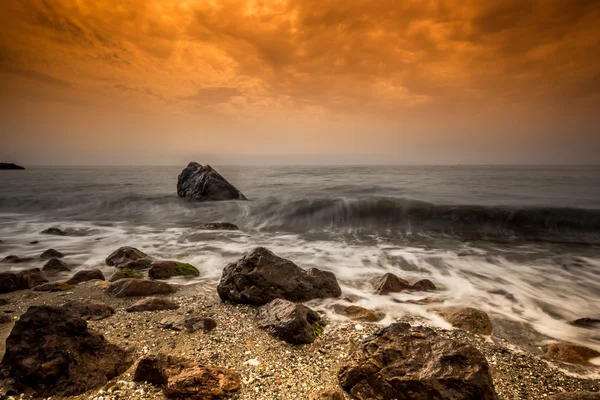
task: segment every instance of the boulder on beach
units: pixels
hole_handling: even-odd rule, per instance
[[[180,305],[171,300],[164,298],[152,297],[150,298],[142,299],[138,301],[126,309],[127,312],[137,312],[150,311],[171,310],[178,309]]]
[[[129,297],[136,297],[157,295],[174,293],[176,291],[176,287],[164,282],[137,279],[133,278],[124,278],[116,281],[110,284],[110,286],[106,289],[106,293],[118,298]]]
[[[600,352],[583,346],[564,342],[559,342],[557,343],[553,343],[547,346],[546,350],[546,354],[549,358],[569,364],[584,365],[591,366],[590,360],[594,358],[600,358]]]
[[[151,279],[167,279],[171,277],[182,276],[199,276],[199,272],[197,268],[190,264],[176,261],[154,261],[151,265],[148,274]]]
[[[488,364],[483,354],[469,344],[441,336],[435,330],[421,326],[412,327],[405,323],[395,323],[380,330],[365,340],[350,357],[349,361],[341,368],[338,374],[340,385],[354,397],[361,400],[374,399],[405,399],[496,400],[497,398]]]
[[[240,200],[247,200],[245,196],[209,165],[204,166],[195,162],[190,162],[186,168],[178,176],[177,191],[178,196],[203,201]]]
[[[47,306],[32,306],[16,322],[6,342],[6,351],[1,365],[13,380],[15,389],[25,393],[32,392],[37,396],[75,396],[106,383],[110,379],[123,373],[131,365],[131,361],[125,351],[107,342],[104,337],[88,331],[86,321],[73,315],[64,308]]]
[[[301,344],[312,343],[323,331],[321,319],[318,314],[307,306],[282,299],[276,299],[259,308],[257,313],[258,325],[273,336],[290,344]]]
[[[442,318],[448,322],[454,327],[474,334],[487,335],[491,335],[493,330],[492,322],[486,312],[470,307],[449,307],[438,311],[438,313]]]
[[[115,310],[110,306],[104,302],[93,300],[71,300],[61,306],[61,307],[73,315],[74,315],[85,320],[91,320],[95,321],[107,318],[114,314]]]
[[[221,299],[239,303],[262,305],[278,298],[300,302],[318,298],[340,297],[341,290],[334,274],[314,268],[307,270],[302,269],[291,261],[277,256],[270,251],[262,247],[257,247],[238,260],[229,264],[224,268],[221,279],[217,287],[217,291]]]
[[[95,269],[91,270],[77,271],[70,279],[65,282],[71,285],[76,285],[80,283],[92,280],[100,280],[104,281],[106,279],[100,269]]]
[[[25,168],[19,165],[12,163],[0,163],[0,170],[25,170]]]
[[[198,229],[203,230],[239,230],[239,227],[231,223],[223,222],[214,222],[216,223],[211,223],[203,224],[198,227]]]
[[[109,278],[109,282],[114,282],[120,279],[129,278],[143,279],[143,274],[136,270],[135,270],[124,268],[125,269],[120,269],[114,272],[112,276]]]
[[[307,400],[345,400],[345,397],[343,393],[337,390],[330,389],[326,389],[318,392],[314,392],[309,395],[309,399]]]
[[[562,393],[551,395],[546,398],[548,400],[600,400],[600,392],[565,392],[567,393]]]
[[[14,273],[9,272],[5,273],[0,273],[0,293],[7,293],[20,290],[30,289],[48,281],[42,271],[38,268],[31,269]]]
[[[163,318],[160,322],[161,328],[179,331],[186,330],[191,333],[201,330],[205,333],[209,333],[216,328],[217,324],[215,320],[211,318],[199,316],[186,316],[176,315],[174,316],[170,316]]]
[[[41,234],[53,235],[58,236],[66,236],[67,234],[68,233],[59,228],[55,227],[51,227],[42,231]]]
[[[419,281],[412,285],[407,281],[391,273],[387,273],[382,276],[371,279],[370,282],[376,293],[380,295],[386,295],[390,293],[398,293],[404,291],[429,291],[436,290],[436,286],[430,280],[424,279]]]
[[[73,289],[73,286],[68,284],[64,282],[51,282],[49,283],[44,283],[34,288],[35,291],[58,292],[63,291],[68,291]]]
[[[28,257],[24,257],[24,258],[14,255],[8,255],[1,260],[0,263],[12,263],[14,264],[32,262],[34,258]]]
[[[153,258],[136,248],[128,246],[123,246],[116,250],[107,257],[105,261],[107,265],[116,267],[122,269],[142,269],[149,268]]]
[[[168,398],[198,400],[214,400],[227,398],[233,396],[241,387],[241,379],[238,373],[230,369],[210,366],[201,366],[195,361],[178,357],[160,355],[145,356],[139,362],[132,379],[136,382],[145,382],[162,387],[164,393]]]
[[[42,259],[61,258],[65,257],[64,256],[64,254],[59,251],[58,251],[55,249],[49,249],[45,251],[40,255],[41,260]]]
[[[71,271],[71,267],[63,261],[59,259],[55,258],[52,258],[46,262],[42,268],[42,272],[43,271],[47,273],[53,273],[66,272]]]

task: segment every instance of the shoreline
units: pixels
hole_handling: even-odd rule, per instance
[[[110,400],[131,398],[140,399],[166,399],[160,388],[149,385],[131,382],[137,360],[146,355],[162,353],[190,358],[203,364],[231,368],[240,374],[243,388],[231,398],[243,400],[260,399],[307,399],[312,392],[325,389],[339,389],[336,372],[361,341],[379,329],[379,324],[328,321],[323,334],[313,343],[308,345],[291,345],[274,338],[258,327],[255,317],[256,307],[222,302],[215,293],[213,285],[199,284],[181,286],[176,293],[164,296],[178,303],[180,308],[175,310],[126,313],[125,309],[141,297],[120,299],[108,296],[102,289],[107,285],[101,281],[88,281],[78,285],[68,292],[37,292],[25,290],[0,295],[9,302],[2,310],[15,310],[9,314],[14,321],[0,326],[0,358],[4,353],[4,343],[16,318],[33,305],[60,305],[70,300],[100,300],[114,307],[116,314],[98,321],[88,321],[88,329],[103,335],[111,343],[116,344],[130,352],[134,363],[126,372],[105,385],[69,399]],[[493,335],[489,337],[473,335],[457,329],[447,330],[435,328],[442,336],[469,342],[481,351],[488,361],[499,400],[538,399],[556,393],[575,391],[600,391],[600,369],[596,367],[582,367],[560,363],[526,352],[517,350],[515,345]],[[176,315],[190,315],[214,318],[218,326],[211,333],[177,331],[161,328],[161,319]],[[56,400],[64,398],[52,396]],[[414,320],[405,322],[418,323]]]

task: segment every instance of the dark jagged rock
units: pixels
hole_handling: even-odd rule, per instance
[[[74,315],[85,320],[91,320],[95,321],[107,318],[113,315],[115,311],[112,307],[105,303],[93,300],[71,300],[61,306],[61,307],[73,315]]]
[[[323,390],[318,392],[314,392],[309,395],[309,399],[307,400],[345,400],[344,394],[340,391],[331,389],[326,389],[328,390]]]
[[[600,400],[600,392],[569,392],[565,393],[561,393],[548,396],[546,400]]]
[[[600,328],[600,319],[598,318],[591,318],[585,317],[587,318],[580,318],[575,320],[571,322],[572,325],[581,327],[590,328]]]
[[[203,201],[238,200],[247,200],[245,196],[209,165],[204,166],[194,162],[190,162],[186,168],[178,175],[177,192],[178,196]]]
[[[370,282],[377,294],[384,295],[391,293],[396,293],[404,291],[427,291],[436,290],[436,286],[430,280],[424,279],[417,282],[413,285],[409,284],[406,280],[402,279],[391,273],[387,273],[382,276],[372,279]]]
[[[166,310],[173,310],[179,308],[179,304],[171,300],[163,298],[152,297],[150,298],[142,299],[132,305],[125,310],[131,312],[153,311]]]
[[[151,296],[153,295],[170,294],[175,292],[176,288],[173,286],[164,282],[144,280],[132,278],[124,278],[116,281],[110,284],[110,286],[106,289],[106,293],[118,298],[127,297]]]
[[[162,387],[167,398],[198,400],[216,400],[231,397],[241,388],[241,380],[239,374],[232,370],[220,367],[200,366],[192,360],[160,354],[146,357],[141,359],[134,373],[133,382],[145,382]]]
[[[68,291],[73,289],[73,286],[68,284],[64,282],[51,282],[49,283],[45,283],[38,286],[33,289],[36,291],[59,292],[60,291]]]
[[[87,324],[84,320],[73,315],[64,308],[45,306],[33,306],[28,309],[15,324],[6,342],[6,352],[1,364],[14,381],[15,389],[24,392],[32,392],[38,396],[74,396],[101,385],[124,372],[132,363],[126,353],[118,347],[109,343],[100,335],[93,334],[87,330]]]
[[[323,331],[321,324],[321,320],[318,314],[307,306],[282,299],[276,299],[259,308],[257,315],[258,323],[260,327],[268,332],[273,336],[290,344],[301,344],[312,343]]]
[[[211,223],[203,224],[198,227],[198,229],[203,230],[239,230],[239,227],[231,223],[223,222],[218,222],[214,223]]]
[[[40,258],[43,259],[59,258],[63,258],[64,256],[64,254],[54,249],[48,249],[41,254]]]
[[[136,248],[127,246],[123,246],[111,253],[105,260],[107,265],[117,267],[123,269],[142,269],[149,268],[152,261],[152,258],[143,252]]]
[[[186,317],[177,315],[164,318],[160,323],[163,328],[178,331],[186,330],[191,333],[201,330],[205,333],[210,332],[215,329],[217,325],[216,321],[211,318],[190,316]]]
[[[582,365],[592,365],[589,360],[591,359],[600,357],[600,352],[586,347],[569,343],[561,342],[559,343],[554,343],[547,346],[546,353],[547,356],[555,360],[571,364]]]
[[[71,267],[61,260],[56,258],[53,258],[48,261],[44,265],[42,268],[42,271],[49,273],[66,272],[71,271]]]
[[[34,268],[16,273],[0,273],[0,293],[6,293],[18,290],[30,289],[48,281],[42,271],[38,268]]]
[[[67,234],[67,232],[56,227],[52,227],[40,232],[43,234],[61,236],[66,236]]]
[[[120,279],[129,278],[143,279],[143,274],[136,270],[128,269],[121,269],[119,270],[118,270],[110,277],[109,282],[114,282]]]
[[[151,264],[148,274],[151,279],[167,279],[171,277],[180,276],[199,276],[199,272],[197,268],[190,264],[176,261],[156,261]]]
[[[25,168],[19,165],[12,163],[0,163],[0,170],[25,170]]]
[[[65,282],[71,285],[76,285],[80,283],[92,280],[100,280],[104,281],[105,278],[102,272],[98,269],[91,270],[87,270],[76,272],[70,279]]]
[[[357,399],[428,399],[451,400],[496,400],[497,398],[487,362],[483,354],[469,344],[442,337],[430,328],[420,326],[414,327],[404,323],[395,323],[382,329],[367,339],[351,356],[350,360],[340,369],[338,376],[341,386]]]
[[[342,294],[334,273],[313,268],[307,271],[300,268],[292,262],[277,256],[265,248],[259,247],[251,251],[235,262],[229,264],[224,268],[222,276],[217,288],[217,292],[222,300],[227,300],[237,303],[244,303],[262,305],[278,298],[300,302],[318,298],[338,297]]]
[[[10,255],[3,258],[0,262],[1,263],[11,263],[15,264],[20,263],[25,263],[34,261],[33,258],[28,257],[22,258],[18,256],[14,255]]]
[[[441,316],[454,327],[474,334],[491,335],[493,330],[492,322],[487,314],[483,311],[468,307],[451,307],[442,309],[437,313]]]

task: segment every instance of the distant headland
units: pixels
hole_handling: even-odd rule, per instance
[[[0,163],[0,170],[24,170],[25,168],[19,165],[12,163]]]

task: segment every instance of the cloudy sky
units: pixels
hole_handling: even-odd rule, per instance
[[[591,163],[600,161],[600,3],[593,0],[446,0],[442,1],[224,0],[1,0],[0,5],[0,160],[32,164],[183,164],[190,160],[218,164],[470,164]]]

